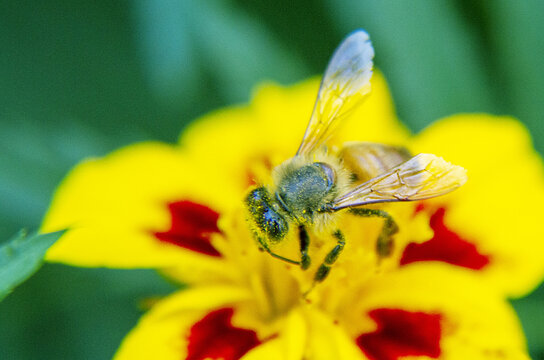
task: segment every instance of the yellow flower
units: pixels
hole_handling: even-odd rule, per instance
[[[505,298],[527,294],[543,277],[544,230],[539,224],[539,207],[544,201],[544,180],[541,161],[533,149],[527,131],[514,119],[484,115],[458,115],[439,121],[420,134],[413,135],[397,121],[384,79],[378,74],[373,78],[371,95],[339,132],[336,141],[366,141],[405,146],[414,153],[434,153],[468,169],[469,182],[453,193],[429,201],[373,206],[390,212],[399,226],[392,255],[380,261],[374,246],[384,220],[343,215],[337,220],[346,237],[346,248],[327,278],[304,297],[319,261],[306,271],[260,252],[246,222],[242,201],[254,183],[269,183],[270,169],[295,154],[317,91],[317,79],[286,88],[271,84],[260,86],[250,105],[217,111],[195,122],[181,137],[179,146],[152,142],[133,145],[102,158],[88,160],[77,166],[59,187],[41,231],[71,228],[48,253],[48,260],[83,266],[101,266],[123,268],[155,268],[188,287],[156,303],[127,337],[116,355],[116,359],[327,359],[528,359],[524,338],[517,319]],[[335,243],[331,238],[317,238],[312,232],[311,259],[322,259]],[[273,250],[295,259],[298,251],[294,233]]]

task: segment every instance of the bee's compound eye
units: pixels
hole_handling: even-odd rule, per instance
[[[275,211],[268,191],[264,186],[251,191],[246,198],[246,204],[255,226],[266,235],[269,240],[273,242],[277,242],[283,239],[286,235],[288,231],[288,224],[284,217],[276,211]]]
[[[250,209],[259,207],[269,203],[270,199],[269,193],[265,187],[261,187],[254,189],[247,195],[246,200],[245,200],[247,205]]]
[[[324,175],[327,180],[327,184],[329,189],[335,184],[336,180],[336,173],[332,167],[325,163],[321,162],[317,162],[312,164],[317,167],[322,171]]]

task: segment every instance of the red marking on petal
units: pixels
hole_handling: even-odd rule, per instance
[[[272,163],[268,156],[257,156],[248,162],[248,167],[246,171],[247,186],[253,186],[258,184],[259,182],[258,176],[259,170],[263,171],[263,169],[267,172],[271,172],[273,167]]]
[[[211,233],[220,233],[217,223],[219,214],[206,206],[189,201],[184,200],[168,204],[168,208],[171,216],[171,226],[169,230],[165,232],[154,232],[155,237],[162,241],[170,243],[193,251],[212,256],[222,256],[212,245],[210,239]]]
[[[490,257],[479,252],[474,243],[461,238],[458,234],[447,228],[444,222],[445,208],[440,208],[430,217],[430,225],[434,232],[434,236],[428,241],[421,243],[409,243],[404,250],[400,263],[402,265],[420,261],[442,261],[454,265],[476,270],[480,270],[490,263]]]
[[[404,356],[427,356],[433,358],[439,358],[441,351],[440,347],[441,329],[440,323],[441,317],[439,314],[432,314],[421,312],[411,312],[398,309],[390,309],[384,308],[372,310],[368,315],[377,323],[377,328],[374,332],[360,335],[355,342],[370,360],[394,360]]]
[[[234,311],[232,308],[225,308],[211,312],[191,327],[188,339],[188,354],[186,360],[222,359],[223,360],[235,360],[239,359],[249,351],[261,343],[257,337],[255,331],[241,328],[234,327],[231,322]]]
[[[247,181],[247,187],[251,187],[252,186],[257,185],[256,177],[252,172],[248,171],[246,175]]]
[[[418,214],[419,213],[424,211],[426,207],[425,203],[421,202],[419,202],[416,206],[414,210],[414,215]]]

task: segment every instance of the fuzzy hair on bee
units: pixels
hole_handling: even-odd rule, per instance
[[[346,240],[336,221],[338,215],[346,209],[357,215],[367,217],[376,216],[384,219],[383,229],[376,242],[376,250],[379,257],[390,256],[394,236],[398,228],[393,218],[383,210],[365,208],[364,205],[386,202],[415,201],[443,195],[456,189],[466,181],[466,172],[462,167],[454,165],[432,154],[419,154],[413,157],[402,147],[364,142],[347,143],[337,151],[328,151],[327,143],[337,127],[369,94],[374,52],[366,31],[358,30],[349,35],[335,51],[324,74],[310,120],[297,153],[272,170],[272,184],[263,184],[251,189],[245,199],[248,223],[260,248],[276,258],[300,266],[304,271],[310,267],[311,261],[309,254],[310,240],[309,228],[313,236],[325,236],[327,232],[336,242],[317,269],[314,278],[314,285],[324,280],[343,250]],[[298,230],[300,246],[300,259],[290,259],[273,251],[273,246],[287,238],[287,233]]]
[[[352,173],[345,169],[342,159],[334,154],[330,154],[325,147],[310,155],[299,155],[285,161],[273,169],[272,176],[273,182],[278,188],[269,188],[270,193],[278,193],[277,197],[288,211],[288,216],[299,225],[311,226],[315,233],[320,234],[331,229],[335,224],[336,216],[328,211],[324,211],[338,196],[347,192],[352,181]],[[317,164],[325,174],[318,172],[314,174],[299,170],[311,164]],[[294,187],[302,188],[297,192],[295,201],[291,201],[292,205],[285,204],[285,197],[292,196],[288,193]],[[318,185],[325,175],[327,179],[329,188],[325,190]]]

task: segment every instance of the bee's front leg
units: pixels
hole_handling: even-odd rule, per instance
[[[260,236],[256,233],[254,231],[253,235],[259,244],[259,248],[261,251],[265,251],[273,257],[294,265],[301,265],[301,262],[290,259],[275,253],[270,249],[267,242]]]
[[[349,210],[352,214],[363,217],[380,217],[385,219],[384,224],[381,232],[377,240],[376,246],[376,250],[378,255],[380,259],[391,255],[393,248],[393,235],[397,233],[399,229],[398,226],[390,214],[385,211],[376,209],[357,208],[353,208]]]

